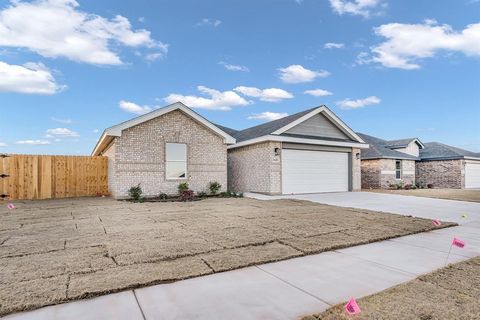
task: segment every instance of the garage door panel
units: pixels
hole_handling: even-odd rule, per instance
[[[480,188],[480,162],[478,163],[466,163],[465,166],[465,188]]]
[[[282,152],[282,190],[284,194],[299,193],[334,192],[348,191],[348,153],[319,151],[297,150],[284,149]]]

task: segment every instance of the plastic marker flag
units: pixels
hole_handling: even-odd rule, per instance
[[[454,238],[452,244],[452,245],[456,246],[460,248],[464,248],[465,247],[465,243],[464,241],[459,239],[455,237]]]
[[[361,310],[356,301],[354,298],[351,298],[345,306],[345,311],[350,315],[355,315],[360,313],[361,311]]]
[[[9,203],[8,205],[7,203],[7,208],[11,210],[14,209],[15,209],[15,205],[13,203]]]
[[[433,224],[436,226],[440,226],[441,225],[441,221],[437,219],[435,220],[433,220]]]

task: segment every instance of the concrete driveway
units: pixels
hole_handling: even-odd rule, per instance
[[[462,225],[467,225],[480,228],[480,203],[439,199],[409,196],[385,194],[366,192],[342,192],[340,193],[302,194],[296,195],[274,196],[268,196],[250,193],[245,196],[264,200],[273,199],[289,198],[302,200],[306,200],[335,206],[348,207],[393,213],[433,219],[439,219],[445,221],[456,222]]]

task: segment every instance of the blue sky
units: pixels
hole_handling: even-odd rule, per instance
[[[39,0],[35,1],[0,1],[0,106],[2,113],[0,129],[0,152],[46,154],[89,154],[103,129],[176,100],[182,100],[211,121],[237,129],[253,126],[265,121],[323,104],[327,105],[355,130],[387,139],[418,137],[424,142],[437,141],[480,152],[480,0],[411,1],[377,0],[152,1]]]

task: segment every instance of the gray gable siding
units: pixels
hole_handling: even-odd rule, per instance
[[[285,133],[290,134],[310,136],[320,137],[324,137],[340,139],[349,139],[349,137],[344,133],[341,130],[322,114],[318,114],[292,128],[286,131]]]

